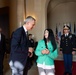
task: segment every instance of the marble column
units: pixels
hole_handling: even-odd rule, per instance
[[[22,26],[25,18],[25,12],[24,5],[25,7],[24,2],[26,1],[22,0],[17,0],[17,24],[18,26]]]

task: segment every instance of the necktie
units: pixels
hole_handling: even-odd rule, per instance
[[[68,34],[67,35],[68,37]]]
[[[26,31],[26,35],[28,35],[28,31]]]
[[[28,31],[26,31],[26,35],[28,38]]]
[[[65,34],[65,37],[69,36],[67,35],[69,34]]]

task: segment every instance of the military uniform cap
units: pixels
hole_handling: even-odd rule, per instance
[[[65,25],[64,24],[63,29],[70,29],[70,26],[69,25]]]

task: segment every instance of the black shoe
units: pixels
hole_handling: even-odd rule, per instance
[[[72,75],[72,73],[69,73],[69,75]]]
[[[62,75],[67,75],[69,73],[66,72]]]

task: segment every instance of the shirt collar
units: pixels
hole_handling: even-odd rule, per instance
[[[23,24],[24,31],[27,32],[27,30],[25,26]]]
[[[68,36],[68,32],[66,35]]]
[[[68,36],[69,34],[70,33],[66,33],[65,36]]]

